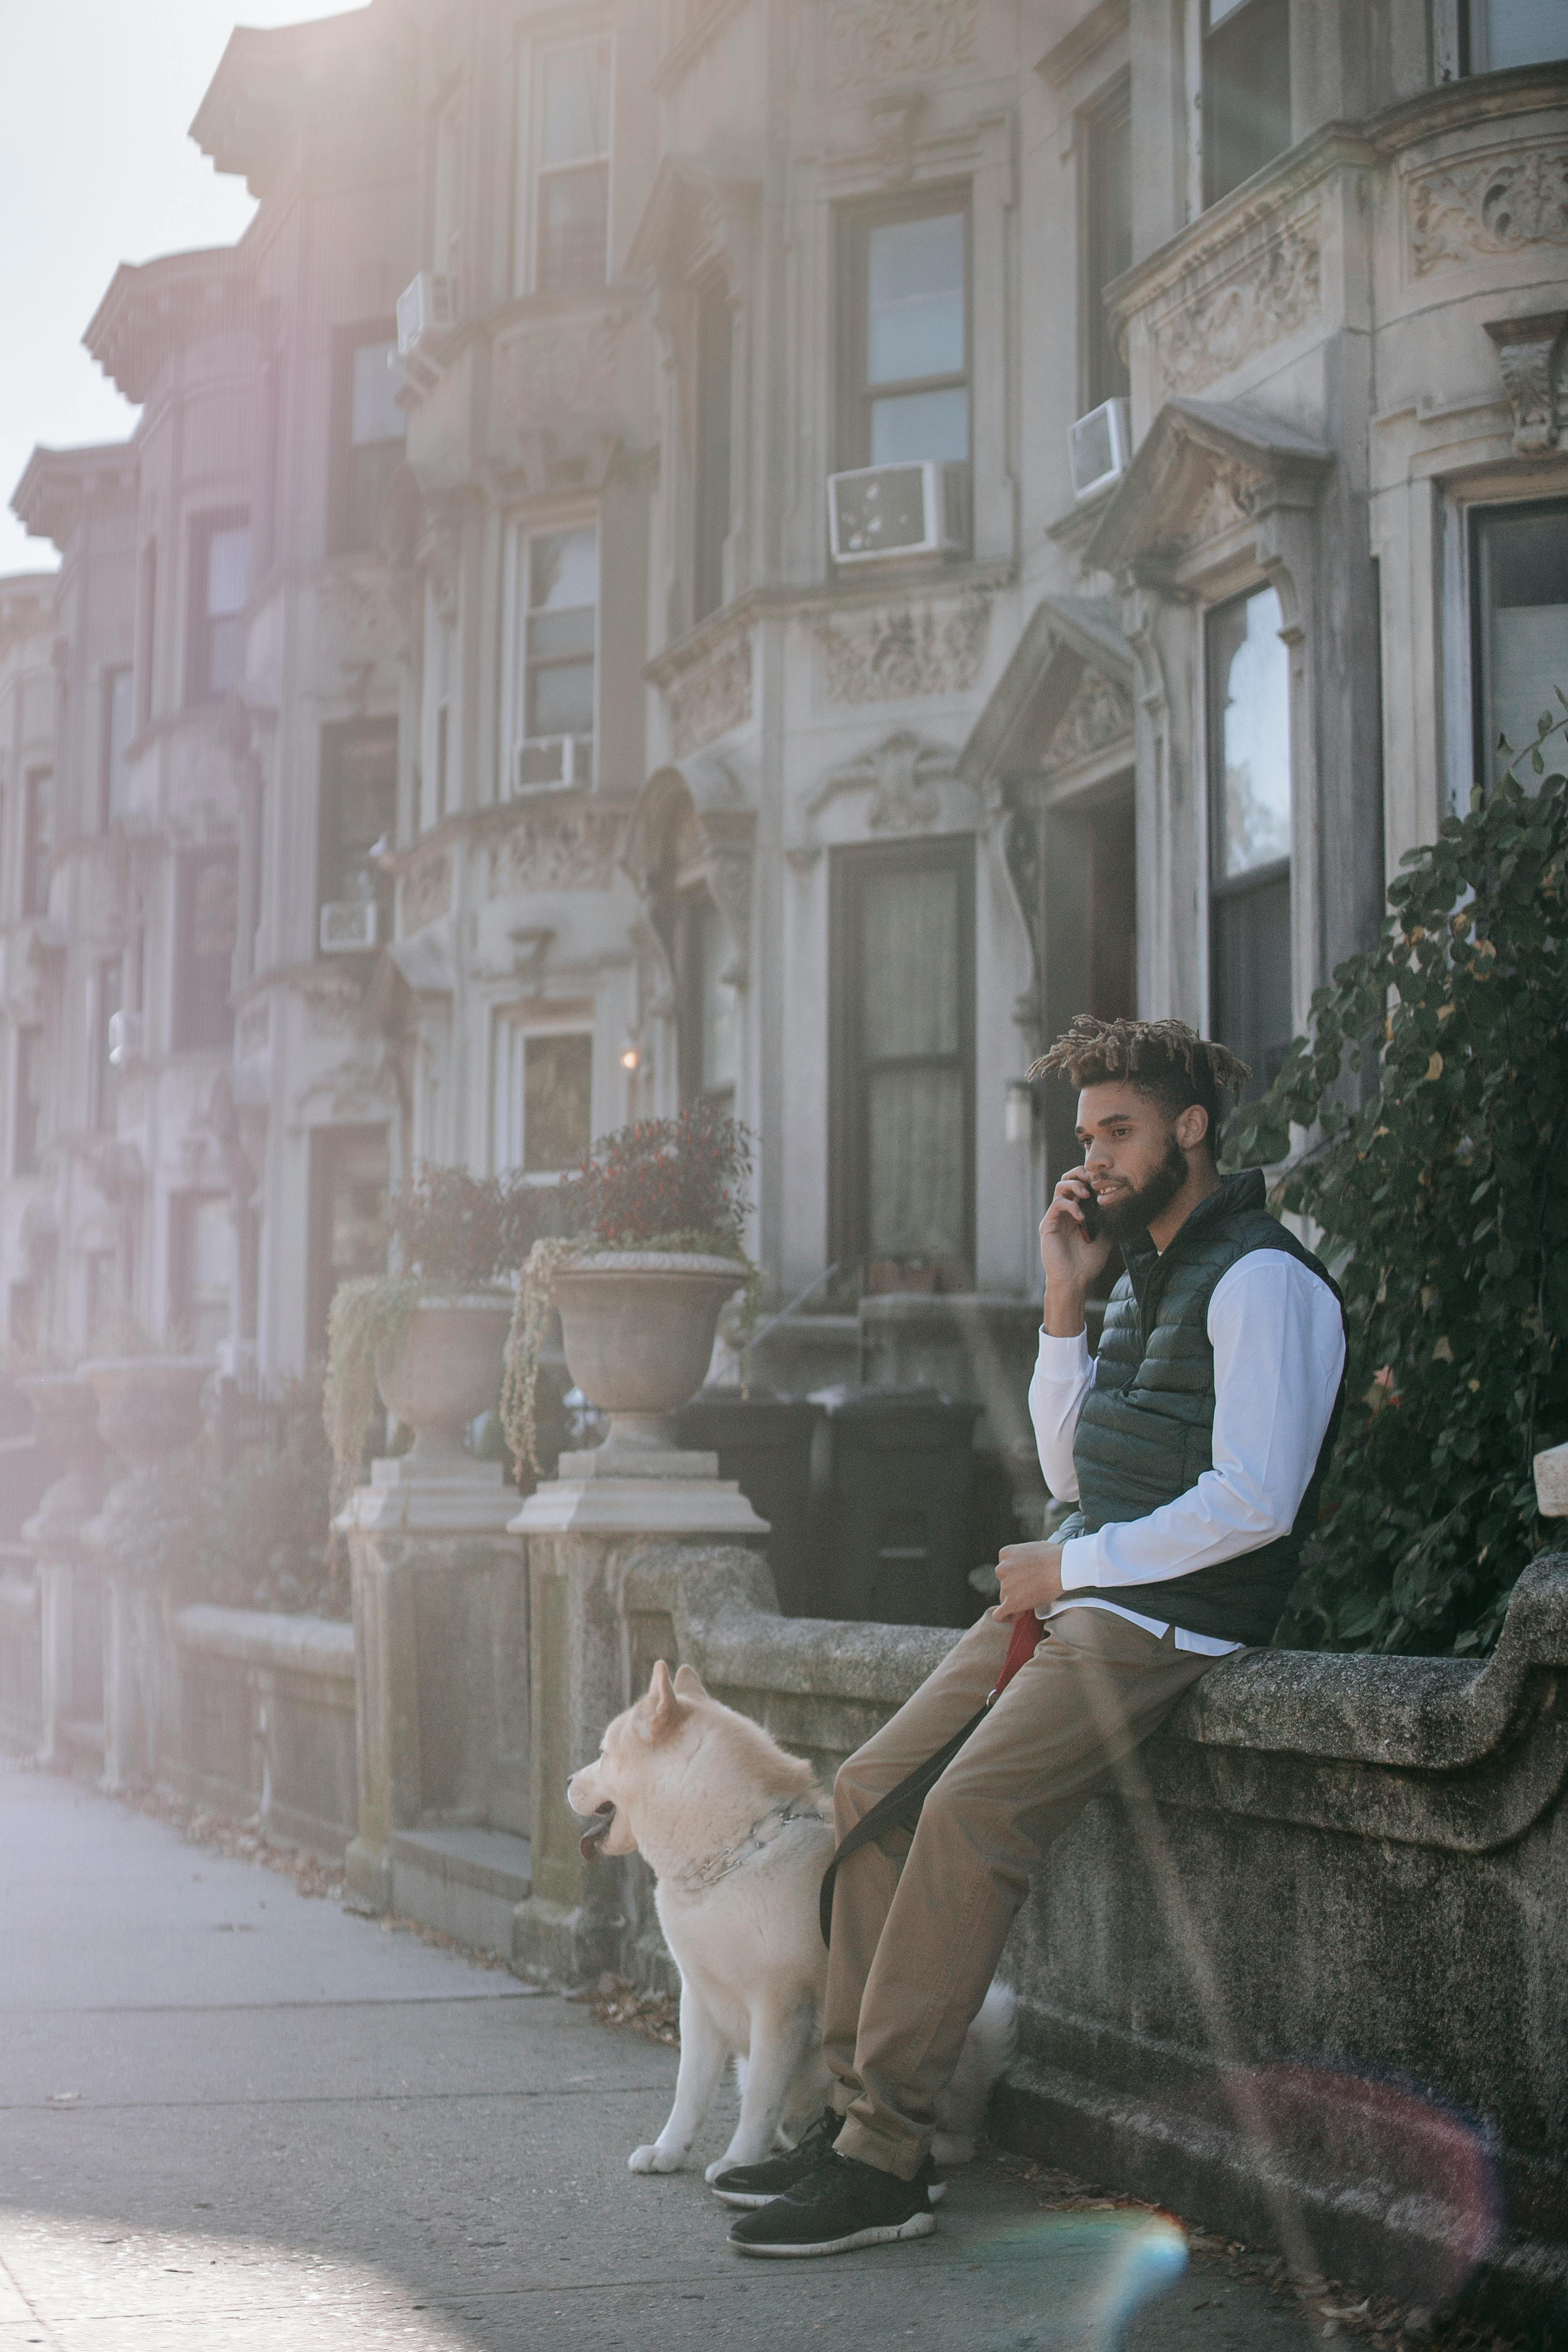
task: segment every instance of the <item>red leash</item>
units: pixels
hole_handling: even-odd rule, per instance
[[[1035,1654],[1045,1630],[1043,1622],[1032,1610],[1014,1622],[1010,1645],[988,1703],[992,1705],[1020,1669]]]

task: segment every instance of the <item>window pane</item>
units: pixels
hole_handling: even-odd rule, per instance
[[[875,400],[871,405],[871,464],[883,465],[926,460],[966,460],[968,456],[968,393],[961,387],[951,390]]]
[[[406,421],[395,398],[395,383],[390,362],[396,347],[390,341],[356,345],[353,358],[351,440],[354,447],[386,442],[403,442]]]
[[[1543,513],[1483,516],[1479,519],[1481,560],[1479,591],[1482,603],[1486,776],[1492,782],[1512,763],[1512,755],[1535,740],[1540,714],[1548,709],[1560,716],[1555,688],[1568,688],[1568,507]],[[1506,737],[1512,752],[1499,750],[1499,736]],[[1527,787],[1534,782],[1533,770],[1520,776]]]
[[[1568,58],[1568,14],[1562,0],[1472,0],[1472,5],[1485,20],[1485,64],[1487,70],[1496,71]]]
[[[1256,1099],[1279,1073],[1291,1037],[1290,884],[1287,876],[1226,895],[1215,904],[1211,989],[1213,1034],[1239,1055],[1252,1072],[1242,1099]]]
[[[1211,5],[1205,57],[1203,100],[1203,167],[1205,203],[1214,204],[1290,145],[1289,0],[1247,0],[1247,4],[1224,13]]]
[[[195,1197],[186,1201],[183,1235],[184,1262],[177,1276],[185,1335],[195,1353],[211,1356],[230,1329],[230,1288],[234,1255],[234,1223],[228,1202],[221,1197]]]
[[[588,1034],[529,1036],[525,1042],[524,1075],[523,1171],[532,1175],[555,1173],[575,1165],[588,1150],[592,1138],[592,1040]]]
[[[592,657],[595,646],[596,614],[594,605],[559,611],[546,610],[530,616],[529,628],[529,649],[532,659]]]
[[[704,1092],[733,1087],[737,1076],[736,990],[722,978],[730,961],[727,938],[719,908],[710,901],[703,903],[699,915],[699,942],[701,963],[701,1083]]]
[[[214,694],[222,693],[244,677],[246,635],[244,622],[237,618],[225,618],[213,621],[209,628],[207,690]]]
[[[865,885],[862,905],[861,986],[863,1054],[868,1060],[903,1055],[956,1054],[959,1048],[959,877],[952,869],[919,868],[877,875]]]
[[[214,619],[242,614],[247,596],[249,531],[247,524],[216,529],[209,536],[207,556],[207,614]]]
[[[532,737],[590,736],[594,733],[594,664],[590,661],[548,665],[531,673],[527,732]]]
[[[541,291],[560,291],[600,286],[605,278],[608,213],[607,165],[596,163],[548,173],[540,182],[540,247],[538,281]]]
[[[401,461],[401,444],[383,440],[354,448],[350,452],[349,507],[347,548],[357,551],[374,548],[383,503],[391,479]]]
[[[1290,788],[1288,652],[1279,634],[1283,618],[1277,593],[1270,587],[1214,614],[1211,624],[1211,656],[1217,664],[1218,705],[1222,714],[1222,800],[1217,846],[1220,877],[1234,877],[1290,856]]]
[[[963,1083],[956,1067],[876,1072],[868,1079],[868,1243],[870,1255],[945,1259],[963,1258]]]
[[[130,776],[124,754],[132,735],[133,719],[132,673],[128,667],[112,672],[109,682],[107,810],[111,818],[124,813],[130,801]]]
[[[868,236],[868,280],[867,376],[872,385],[965,371],[964,272],[964,215],[956,214],[887,224],[872,228]]]
[[[545,58],[543,68],[543,163],[548,166],[607,154],[609,144],[609,44],[605,40],[553,52]]]
[[[530,604],[531,608],[580,606],[596,604],[598,590],[597,531],[590,526],[567,532],[536,535],[530,542]]]

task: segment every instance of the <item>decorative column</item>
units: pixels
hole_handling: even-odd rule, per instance
[[[514,1913],[513,1963],[529,1974],[577,1984],[618,1963],[628,1922],[624,1899],[625,1864],[584,1860],[578,1844],[585,1827],[565,1803],[567,1777],[595,1756],[605,1725],[631,1701],[623,1589],[631,1562],[651,1544],[758,1541],[769,1531],[734,1482],[719,1479],[717,1453],[679,1451],[671,1444],[617,1444],[614,1433],[602,1449],[563,1453],[558,1475],[530,1497],[510,1525],[526,1541],[531,1626],[532,1894]]]
[[[136,1522],[160,1503],[170,1461],[201,1434],[201,1391],[214,1366],[205,1358],[149,1357],[95,1360],[80,1368],[98,1401],[100,1433],[129,1466],[128,1475],[111,1488],[100,1513],[82,1529],[85,1550],[104,1572],[108,1601],[104,1663],[104,1788],[110,1792],[149,1785],[156,1776],[160,1733],[171,1699],[166,1688],[165,1591],[158,1564],[142,1559],[133,1533]]]
[[[96,1571],[83,1564],[82,1531],[99,1506],[102,1489],[101,1452],[97,1431],[98,1401],[86,1381],[61,1375],[32,1377],[18,1383],[32,1408],[39,1441],[63,1473],[47,1490],[19,1534],[37,1559],[40,1611],[42,1712],[39,1760],[49,1769],[69,1769],[75,1742],[86,1738],[97,1748],[101,1744],[101,1591]]]
[[[416,1436],[407,1455],[374,1461],[370,1484],[356,1489],[335,1525],[348,1538],[353,1571],[357,1717],[358,1832],[347,1850],[345,1872],[351,1906],[378,1914],[391,1907],[393,1838],[400,1829],[480,1823],[523,1831],[526,1731],[522,1548],[507,1529],[517,1501],[499,1463],[478,1460],[462,1449],[463,1427],[495,1401],[511,1301],[477,1298],[421,1301],[394,1372],[376,1367],[384,1401]]]

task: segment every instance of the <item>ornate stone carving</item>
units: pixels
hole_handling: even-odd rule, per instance
[[[1288,226],[1252,265],[1208,291],[1182,295],[1156,331],[1156,362],[1162,386],[1167,394],[1193,394],[1237,365],[1246,354],[1269,348],[1317,316],[1321,307],[1321,235],[1316,212]]]
[[[323,593],[337,630],[341,656],[344,661],[373,660],[380,654],[397,656],[407,649],[407,616],[405,596],[396,579],[385,567],[378,566],[329,572],[323,583]]]
[[[1473,161],[1458,161],[1411,175],[1405,192],[1412,267],[1417,277],[1448,262],[1468,262],[1516,254],[1533,245],[1568,246],[1568,147],[1559,143],[1521,150],[1518,145]]]
[[[1552,450],[1559,442],[1560,356],[1568,313],[1559,311],[1486,323],[1486,331],[1498,347],[1500,369],[1514,419],[1514,448],[1523,456]]]
[[[312,972],[298,975],[291,984],[304,1005],[309,1027],[319,1036],[346,1037],[353,1033],[363,1000],[363,992],[360,983],[351,976],[337,972]]]
[[[1041,765],[1047,771],[1070,765],[1099,751],[1108,744],[1131,733],[1133,712],[1131,697],[1116,681],[1085,663],[1069,702],[1054,730],[1044,754]]]
[[[1252,520],[1251,497],[1257,479],[1238,460],[1216,460],[1213,465],[1206,489],[1189,515],[1181,534],[1182,544],[1195,546]]]
[[[835,89],[863,87],[900,77],[920,77],[976,62],[980,0],[839,0],[829,8],[827,23],[829,87]]]
[[[586,415],[602,417],[618,411],[617,375],[619,346],[628,314],[616,310],[576,316],[567,314],[522,324],[498,339],[494,355],[496,414],[502,428],[516,433],[542,425],[570,425]]]
[[[675,680],[667,690],[671,747],[674,757],[683,758],[735,727],[749,721],[752,713],[752,658],[751,632],[743,630],[729,637],[706,659]]]
[[[488,895],[491,899],[553,889],[604,889],[612,886],[621,830],[620,819],[607,809],[579,804],[546,813],[542,809],[523,816],[489,852]]]
[[[826,698],[833,703],[852,704],[968,691],[977,679],[988,635],[990,606],[985,597],[969,593],[957,605],[885,608],[820,623],[816,631]]]
[[[448,912],[451,903],[451,861],[446,851],[431,856],[405,874],[401,882],[399,898],[400,930],[406,936]]]

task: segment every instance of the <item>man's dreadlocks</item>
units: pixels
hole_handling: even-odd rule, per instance
[[[1221,1089],[1239,1092],[1250,1076],[1249,1068],[1224,1045],[1205,1039],[1181,1021],[1100,1020],[1081,1013],[1029,1071],[1030,1078],[1062,1076],[1078,1088],[1122,1078],[1156,1100],[1173,1119],[1188,1106],[1198,1105],[1208,1113],[1211,1139],[1218,1134]]]

